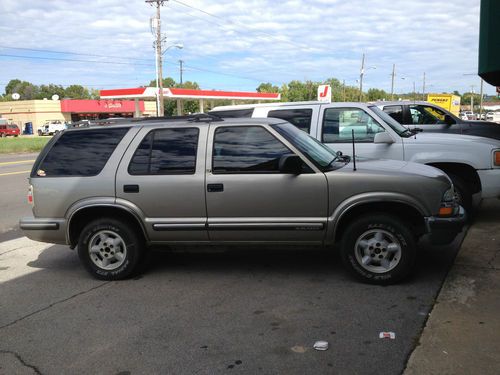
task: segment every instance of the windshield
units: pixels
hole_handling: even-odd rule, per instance
[[[325,171],[332,169],[331,166],[332,162],[339,158],[335,152],[315,139],[293,125],[289,123],[281,123],[283,124],[272,125],[272,127],[304,154],[307,158],[317,166],[320,170]]]
[[[413,133],[408,129],[392,118],[392,117],[376,106],[369,106],[369,108],[385,122],[399,135],[403,137],[409,137],[413,135]]]

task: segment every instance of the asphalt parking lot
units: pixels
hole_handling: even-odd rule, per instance
[[[64,374],[69,373],[130,374],[152,373],[195,374],[233,373],[292,374],[332,373],[341,374],[400,374],[404,369],[408,358],[417,343],[428,315],[463,239],[463,234],[450,246],[438,249],[421,243],[416,273],[413,278],[400,285],[385,287],[365,285],[353,280],[343,269],[335,253],[305,248],[289,249],[250,248],[231,250],[224,248],[195,248],[161,249],[153,254],[144,273],[135,279],[118,282],[103,282],[92,279],[83,269],[75,252],[66,247],[34,242],[24,238],[12,223],[30,211],[25,199],[27,173],[5,174],[30,168],[28,163],[13,168],[11,164],[0,164],[0,184],[9,187],[0,198],[2,225],[0,251],[0,374]],[[316,340],[328,340],[330,349],[321,352],[311,348]],[[378,338],[382,330],[396,333],[395,340]],[[32,160],[32,155],[9,160]]]

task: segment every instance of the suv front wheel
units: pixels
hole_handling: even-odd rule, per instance
[[[132,275],[136,269],[144,252],[144,243],[141,238],[134,229],[129,224],[115,219],[107,218],[102,218],[91,222],[85,226],[80,235],[78,246],[78,254],[86,269],[95,277],[102,280],[118,280],[126,278]]]
[[[365,215],[349,224],[342,238],[341,245],[341,254],[344,265],[357,277],[367,283],[383,285],[396,283],[409,275],[414,265],[416,256],[416,244],[409,225],[400,219],[390,215],[380,213]]]

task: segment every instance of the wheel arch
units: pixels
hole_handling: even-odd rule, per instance
[[[469,165],[464,163],[444,162],[431,162],[426,164],[426,165],[432,166],[441,170],[448,174],[453,174],[461,178],[470,188],[472,194],[478,193],[482,190],[481,183],[479,176],[475,168]]]
[[[148,241],[148,236],[145,228],[139,216],[129,208],[110,204],[101,204],[97,205],[92,205],[81,207],[74,211],[68,220],[67,235],[71,248],[75,248],[78,243],[79,234],[86,224],[95,219],[105,217],[111,217],[114,219],[122,220],[134,227],[139,235],[142,236],[145,241]]]
[[[409,203],[401,201],[369,201],[351,205],[343,210],[335,222],[333,230],[333,243],[338,242],[341,238],[347,227],[352,221],[361,216],[370,213],[376,214],[374,213],[390,214],[409,222],[412,226],[412,230],[417,237],[427,232],[424,216],[421,210]]]

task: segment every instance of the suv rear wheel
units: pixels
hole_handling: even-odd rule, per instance
[[[87,270],[95,277],[102,280],[118,280],[126,278],[132,275],[136,270],[144,251],[144,242],[134,229],[127,223],[111,218],[102,218],[91,222],[85,226],[80,235],[78,246],[78,253],[81,260]]]
[[[342,238],[341,245],[341,254],[344,265],[358,278],[367,283],[383,285],[396,283],[409,275],[414,266],[416,255],[416,244],[409,225],[400,219],[391,215],[378,213],[365,215],[349,224]]]

